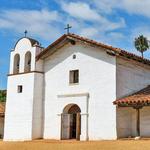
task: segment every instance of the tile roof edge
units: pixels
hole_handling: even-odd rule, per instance
[[[38,54],[36,58],[37,58],[37,60],[41,58],[44,54],[46,54],[48,50],[56,45],[62,40],[65,38],[70,37],[89,43],[105,48],[113,51],[120,56],[127,57],[131,57],[131,59],[135,59],[134,60],[144,64],[150,65],[150,60],[145,58],[142,58],[142,57],[135,54],[127,51],[120,48],[115,47],[105,44],[104,44],[100,42],[98,42],[94,40],[92,40],[88,38],[77,35],[73,33],[68,33],[70,34],[65,34],[63,35],[51,44],[46,48],[39,54]],[[129,56],[124,56],[124,55],[128,55]]]
[[[116,105],[118,101],[121,101],[129,97],[133,96],[137,94],[139,94],[143,91],[144,91],[149,88],[150,88],[150,85],[147,85],[147,86],[131,94],[124,96],[121,98],[117,99],[114,101],[113,102],[114,105]]]

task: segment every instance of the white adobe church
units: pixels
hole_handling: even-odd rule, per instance
[[[17,42],[13,51],[11,51],[10,70],[8,77],[7,98],[5,115],[4,138],[5,141],[19,141],[37,139],[66,139],[89,140],[114,139],[125,137],[134,137],[138,136],[145,137],[150,137],[150,60],[144,59],[136,55],[114,47],[110,46],[70,33],[62,36],[46,48],[44,50],[37,41],[26,37],[22,38]]]

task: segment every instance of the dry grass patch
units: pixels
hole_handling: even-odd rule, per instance
[[[46,140],[35,140],[37,141],[21,142],[4,142],[0,141],[0,150],[150,150],[150,140],[126,140],[108,141],[94,141],[86,142],[68,141],[64,141]]]

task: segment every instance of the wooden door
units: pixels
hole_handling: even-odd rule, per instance
[[[75,114],[77,115],[76,118],[76,139],[79,140],[80,140],[81,128],[81,117],[80,113]]]
[[[70,129],[71,125],[70,127],[71,120],[71,116],[72,118],[71,114],[62,114],[61,117],[61,139],[63,140],[70,139]]]
[[[76,139],[76,114],[70,114],[71,116],[70,120],[71,118],[70,122],[71,120],[70,125],[70,139]]]

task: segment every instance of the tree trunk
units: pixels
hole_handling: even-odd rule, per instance
[[[142,54],[142,59],[144,57],[143,52],[141,52]]]

